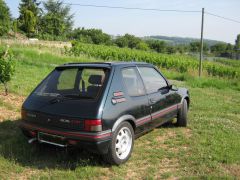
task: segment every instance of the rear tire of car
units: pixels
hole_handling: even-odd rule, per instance
[[[32,137],[28,131],[27,130],[23,130],[22,128],[22,131],[23,135],[27,138],[32,138]]]
[[[182,103],[181,109],[178,111],[177,120],[176,126],[177,125],[179,127],[186,127],[187,125],[187,117],[188,107],[186,99],[184,99]]]
[[[103,159],[108,163],[112,165],[119,165],[126,162],[130,157],[133,149],[134,143],[134,133],[133,128],[130,123],[126,122],[121,123],[113,133],[111,142],[109,146],[108,153],[103,155]]]

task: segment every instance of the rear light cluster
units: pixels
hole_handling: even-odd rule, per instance
[[[34,131],[29,131],[29,132],[32,137],[36,137],[37,133]]]
[[[87,131],[93,131],[97,132],[98,131],[102,131],[102,123],[101,119],[96,119],[92,120],[84,120],[84,130]]]

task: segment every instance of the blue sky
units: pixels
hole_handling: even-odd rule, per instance
[[[166,12],[158,12],[146,11],[130,10],[114,9],[96,8],[88,7],[72,6],[71,11],[74,15],[74,27],[99,28],[105,32],[114,35],[121,35],[127,33],[133,34],[137,36],[160,35],[173,36],[200,38],[201,17],[201,13],[188,13]],[[64,2],[69,3],[94,4],[97,5],[122,6],[128,7],[151,8],[168,9],[191,10],[200,10],[203,6],[206,11],[223,16],[235,19],[240,21],[240,0],[64,0]],[[237,34],[240,34],[240,24],[223,20],[212,16],[206,15],[205,18],[205,23],[204,38],[224,41],[227,42],[234,43]],[[18,17],[18,7],[20,0],[4,0],[10,8],[13,17]]]

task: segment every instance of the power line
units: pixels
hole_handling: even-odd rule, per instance
[[[169,9],[164,9],[146,8],[129,7],[119,6],[113,6],[101,5],[85,4],[68,3],[62,3],[68,5],[73,5],[85,7],[90,7],[101,8],[116,9],[133,10],[151,11],[155,11],[168,12],[172,12],[189,13],[199,13],[202,11],[192,10],[185,10]]]
[[[62,4],[70,5],[70,6],[74,5],[75,6],[88,7],[101,8],[116,9],[133,10],[150,11],[168,12],[172,12],[187,13],[199,13],[202,11],[196,10],[187,10],[169,9],[165,9],[147,8],[141,8],[133,7],[117,6],[99,5],[88,4],[70,3],[65,3],[65,2]],[[240,24],[240,21],[230,18],[222,16],[208,12],[206,12],[204,13],[218,18],[219,18],[230,21]]]
[[[216,17],[230,21],[237,23],[239,23],[240,25],[240,21],[229,18],[225,17],[215,14],[209,12],[205,12],[206,14]]]

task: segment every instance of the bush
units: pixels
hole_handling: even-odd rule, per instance
[[[9,82],[10,81],[13,74],[14,74],[15,68],[15,67],[12,54],[10,50],[9,52],[9,47],[5,48],[0,48],[0,83],[2,83],[4,85],[5,91],[6,96],[8,93],[8,89],[7,82]]]

